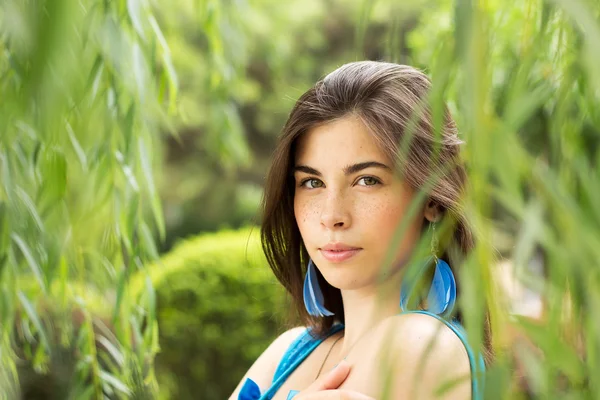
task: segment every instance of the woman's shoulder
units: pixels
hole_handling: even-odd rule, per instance
[[[236,399],[245,382],[249,377],[262,391],[270,386],[277,367],[281,359],[287,350],[291,345],[302,333],[306,331],[305,327],[300,326],[288,330],[279,335],[258,358],[250,368],[246,374],[242,379],[230,399]]]
[[[403,313],[386,319],[378,329],[380,337],[388,337],[396,350],[400,351],[408,357],[415,357],[421,361],[427,351],[427,358],[422,361],[427,363],[449,361],[456,367],[463,366],[468,373],[470,365],[467,350],[460,336],[459,329],[451,323],[442,319],[429,314],[419,313]]]
[[[307,332],[307,328],[303,326],[298,326],[285,331],[276,338],[265,352],[267,356],[269,365],[269,370],[272,371],[269,378],[272,380],[274,373],[282,358],[293,343],[303,334]]]
[[[379,356],[379,360],[386,369],[378,371],[377,375],[381,378],[393,373],[391,392],[395,394],[390,398],[434,398],[437,390],[443,387],[451,387],[445,399],[469,399],[471,394],[470,374],[471,370],[469,357],[465,346],[455,330],[450,327],[448,323],[431,315],[415,313],[408,313],[390,317],[382,322],[375,330],[370,346]]]
[[[301,334],[307,331],[307,328],[303,326],[298,326],[288,330],[284,332],[279,336],[277,337],[273,343],[277,348],[279,350],[285,351],[291,344],[294,340],[298,338]]]
[[[422,353],[426,351],[431,354],[427,358],[438,359],[450,358],[457,362],[456,355],[469,366],[469,358],[467,350],[463,342],[464,336],[462,329],[455,324],[428,313],[410,312],[391,316],[378,323],[363,339],[359,340],[356,347],[359,353],[368,353],[375,354],[377,350],[384,351],[390,355],[401,353],[408,363],[414,361],[411,356],[421,359]]]
[[[379,329],[381,331],[390,329],[395,332],[395,336],[399,336],[403,343],[415,341],[421,343],[425,338],[432,339],[447,349],[459,348],[464,350],[464,345],[459,335],[462,330],[455,322],[451,322],[430,313],[418,312],[406,312],[390,317],[383,321]]]

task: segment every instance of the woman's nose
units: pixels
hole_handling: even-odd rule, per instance
[[[350,227],[351,223],[351,216],[347,208],[345,196],[341,193],[331,193],[326,199],[324,203],[321,215],[321,224],[328,229],[346,229]]]

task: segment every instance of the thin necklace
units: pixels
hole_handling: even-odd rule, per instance
[[[319,377],[324,365],[328,358],[333,348],[341,338],[342,338],[346,335],[342,335],[334,341],[334,342],[329,349],[321,365],[315,378],[315,381]],[[376,325],[372,326],[357,339],[350,347],[346,355],[342,360],[345,360],[351,352],[353,348],[357,343],[361,341],[363,337],[373,329],[378,324],[374,324]]]
[[[315,378],[315,380],[319,377],[324,365],[328,358],[332,350],[339,340],[345,336],[343,335],[342,335],[336,339],[331,346],[328,351],[319,369]]]

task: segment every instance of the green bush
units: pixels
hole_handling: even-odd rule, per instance
[[[247,369],[283,328],[281,322],[288,307],[284,292],[270,271],[260,245],[258,228],[247,228],[237,231],[223,231],[213,234],[206,234],[183,242],[163,258],[160,263],[150,268],[150,274],[157,294],[157,317],[160,328],[160,350],[156,360],[156,372],[162,398],[193,399],[224,399],[231,393]],[[132,282],[134,291],[141,292],[143,278],[139,277]]]

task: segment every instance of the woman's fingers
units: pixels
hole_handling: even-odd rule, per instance
[[[298,400],[376,400],[371,397],[355,391],[339,389],[338,388],[345,380],[349,374],[351,366],[346,361],[342,361],[333,369],[315,382],[305,390],[298,394]]]
[[[315,382],[315,386],[312,389],[315,391],[324,391],[333,389],[337,389],[344,381],[347,377],[350,371],[350,364],[343,360],[334,368],[324,376],[320,379]]]
[[[326,390],[313,393],[302,399],[309,400],[376,400],[369,396],[363,394],[359,392],[348,390]]]

